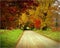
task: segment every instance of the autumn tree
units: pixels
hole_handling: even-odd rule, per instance
[[[21,0],[15,1],[13,0],[9,1],[11,0],[8,0],[4,1],[0,1],[1,14],[1,18],[0,16],[1,20],[0,18],[1,22],[0,20],[1,24],[1,27],[0,28],[11,28],[9,27],[14,28],[15,28],[19,26],[20,22],[20,20],[19,22],[20,18],[21,14],[25,12],[27,8],[30,8],[32,6],[37,6],[39,4],[35,3],[35,1],[34,0],[28,1],[30,0]],[[22,19],[25,24],[24,19],[24,18],[22,18]],[[23,14],[22,16],[24,16]]]

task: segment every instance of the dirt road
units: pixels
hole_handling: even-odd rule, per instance
[[[59,44],[53,40],[50,39],[44,36],[34,32],[35,31],[24,31],[24,33],[21,39],[17,45],[16,48],[60,48],[60,44]]]

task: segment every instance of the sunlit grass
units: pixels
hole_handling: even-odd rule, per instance
[[[45,31],[41,30],[37,30],[36,32],[45,36],[54,40],[59,42],[60,40],[60,32],[58,31],[47,30]]]
[[[12,30],[0,30],[0,44],[2,48],[14,48],[17,42],[19,36],[22,35],[23,31],[19,29],[16,29]]]

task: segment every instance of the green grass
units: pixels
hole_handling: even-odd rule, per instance
[[[37,30],[36,32],[47,37],[59,42],[60,42],[60,32],[58,31],[52,32],[54,31],[49,30],[45,31],[41,30]]]
[[[19,29],[16,29],[12,30],[0,30],[0,48],[14,48],[18,40],[18,38],[21,34],[22,36],[23,31]]]

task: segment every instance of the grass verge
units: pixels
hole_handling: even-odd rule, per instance
[[[16,29],[12,30],[0,30],[0,34],[1,32],[0,37],[0,48],[14,48],[16,44],[16,42],[17,42],[20,35],[22,35],[23,31],[19,29]]]
[[[52,32],[54,31],[48,30],[45,31],[41,30],[37,30],[34,32],[36,32],[49,38],[55,40],[55,41],[60,42],[60,32],[58,31]]]

